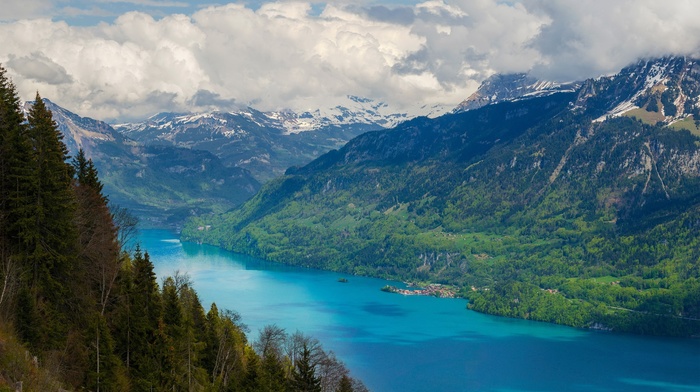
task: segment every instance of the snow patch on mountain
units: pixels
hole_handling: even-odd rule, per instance
[[[665,118],[664,122],[669,123],[685,117],[698,106],[700,86],[700,65],[697,60],[681,57],[667,57],[649,60],[642,60],[635,64],[624,69],[616,75],[600,78],[594,82],[599,86],[591,90],[618,92],[622,86],[628,86],[624,94],[618,94],[621,99],[610,109],[594,121],[599,122],[603,121],[608,117],[616,117],[624,115],[632,110],[641,108],[658,107],[649,111],[657,112]],[[597,94],[589,93],[584,100]]]
[[[340,105],[297,112],[286,110],[262,112],[250,107],[242,108],[234,111],[184,114],[180,113],[159,113],[142,122],[134,123],[115,124],[114,127],[124,134],[132,134],[156,129],[165,132],[207,126],[210,130],[229,136],[233,136],[241,132],[246,132],[245,124],[276,129],[287,135],[318,130],[324,128],[360,124],[376,126],[378,128],[391,128],[402,122],[419,116],[436,117],[450,111],[446,105],[417,105],[404,110],[398,110],[383,102],[371,99],[349,95],[342,100]]]
[[[513,101],[521,99],[527,99],[535,97],[540,97],[563,92],[574,92],[580,87],[580,83],[576,82],[566,83],[561,83],[539,80],[526,73],[516,73],[514,74],[499,74],[493,75],[482,82],[479,89],[453,109],[454,113],[462,112],[505,101]]]

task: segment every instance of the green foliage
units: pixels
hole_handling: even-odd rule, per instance
[[[72,165],[75,171],[78,184],[91,189],[96,193],[102,195],[103,185],[98,177],[98,173],[91,159],[86,159],[83,149],[80,149],[77,155],[72,159]]]
[[[291,376],[288,371],[290,360],[279,347],[272,355],[258,356],[248,343],[239,317],[235,312],[218,310],[214,304],[207,316],[188,276],[178,275],[165,279],[160,289],[149,255],[137,246],[132,255],[123,248],[134,233],[135,220],[121,208],[110,209],[95,167],[82,151],[68,164],[67,150],[50,112],[38,94],[25,125],[14,87],[5,77],[5,70],[0,67],[0,264],[0,316],[0,391],[14,388],[16,382],[25,382],[26,390],[62,390],[63,386],[77,390],[112,391],[149,391],[196,390],[227,391],[248,388],[257,391],[266,386],[271,390],[285,390]],[[60,364],[60,374],[52,375],[39,367],[38,363]],[[305,375],[314,372],[307,366]],[[30,351],[38,357],[31,361]]]
[[[321,379],[315,375],[315,369],[311,362],[311,352],[307,345],[303,345],[301,356],[296,361],[292,373],[289,390],[296,392],[321,392]]]
[[[606,327],[635,332],[690,335],[700,333],[700,324],[690,319],[699,317],[696,293],[686,287],[688,282],[700,279],[697,232],[700,215],[700,190],[696,167],[687,164],[697,152],[697,138],[689,133],[652,126],[627,118],[610,119],[602,123],[592,123],[588,114],[569,111],[567,95],[496,105],[458,115],[408,122],[394,130],[364,134],[340,149],[265,185],[260,192],[239,208],[223,215],[192,218],[183,228],[182,239],[208,243],[243,253],[291,264],[394,279],[454,284],[463,287],[462,294],[469,297],[473,309],[491,313],[585,327]],[[634,326],[644,313],[662,320],[685,320],[682,327],[641,329]],[[592,283],[596,277],[607,277],[608,283]]]

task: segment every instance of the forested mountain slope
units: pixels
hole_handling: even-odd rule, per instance
[[[491,313],[582,326],[657,334],[688,335],[700,334],[700,276],[698,238],[700,227],[700,140],[688,131],[647,124],[627,116],[599,118],[624,102],[637,99],[654,86],[680,74],[670,69],[660,77],[658,72],[647,73],[638,84],[628,84],[619,76],[588,81],[575,93],[558,93],[543,97],[506,102],[432,120],[421,118],[403,124],[392,130],[366,133],[304,167],[290,169],[285,177],[272,181],[248,202],[228,214],[191,220],[183,232],[183,239],[207,242],[240,252],[288,263],[407,280],[458,284],[474,309]],[[697,105],[697,96],[691,96],[693,71],[682,75],[683,93]],[[683,59],[683,70],[693,69],[692,60]]]
[[[160,226],[179,223],[195,212],[223,212],[245,201],[256,192],[260,185],[246,169],[225,166],[218,157],[207,151],[164,145],[145,145],[124,136],[104,122],[79,116],[45,99],[47,106],[51,111],[71,155],[75,155],[80,148],[94,161],[105,185],[105,192],[113,203],[129,209],[140,217],[145,224]]]
[[[255,342],[250,343],[237,313],[211,305],[207,313],[187,276],[179,274],[164,279],[159,287],[149,255],[137,247],[131,253],[135,222],[122,211],[116,215],[111,212],[94,164],[81,150],[72,158],[52,113],[37,92],[35,103],[24,113],[13,85],[0,65],[0,391],[84,391],[284,391],[367,391],[362,383],[351,378],[347,369],[334,355],[323,350],[320,342],[299,332],[290,335],[277,326],[265,327]]]

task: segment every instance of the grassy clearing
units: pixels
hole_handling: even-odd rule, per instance
[[[618,282],[620,279],[619,277],[609,276],[610,275],[606,276],[591,278],[590,280],[594,282],[594,283],[605,284],[610,284],[614,282]]]
[[[691,115],[682,120],[676,121],[669,126],[673,129],[680,130],[684,129],[689,130],[693,134],[700,137],[700,130],[695,124],[695,118]]]
[[[334,230],[350,230],[354,229],[359,225],[359,221],[356,220],[353,216],[349,215],[345,215],[345,216],[335,221],[331,224],[330,228]]]
[[[636,108],[628,111],[623,114],[623,116],[634,118],[636,118],[647,124],[653,125],[660,121],[663,121],[665,118],[661,113],[657,112],[650,112],[644,109],[640,108]]]

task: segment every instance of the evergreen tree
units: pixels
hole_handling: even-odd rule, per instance
[[[135,304],[134,299],[135,288],[133,275],[134,275],[132,260],[128,254],[123,254],[121,266],[116,282],[115,305],[110,311],[110,327],[115,343],[115,352],[124,365],[128,377],[132,368],[133,362],[132,353],[134,329],[134,312],[139,310],[134,308]]]
[[[7,175],[9,190],[7,197],[7,230],[17,258],[21,260],[29,280],[26,284],[31,286],[39,313],[44,321],[40,326],[39,341],[30,343],[44,348],[57,347],[65,340],[69,326],[67,310],[71,308],[67,303],[70,298],[68,282],[71,282],[75,243],[75,228],[73,223],[74,201],[71,185],[72,179],[72,168],[66,164],[67,150],[57,126],[37,92],[37,100],[28,113],[27,126],[17,128],[11,133]]]
[[[91,189],[102,198],[105,203],[107,203],[107,198],[102,194],[103,185],[99,179],[97,170],[94,166],[92,159],[87,159],[82,148],[81,148],[76,156],[72,159],[72,165],[75,171],[77,180],[79,185],[84,186]]]
[[[343,375],[340,380],[339,384],[336,390],[336,392],[354,392],[352,384],[352,380],[346,375]]]
[[[15,296],[20,290],[20,278],[24,268],[18,261],[17,253],[18,247],[18,241],[12,230],[16,230],[10,198],[13,194],[13,176],[17,168],[25,167],[29,160],[28,143],[23,143],[22,137],[26,134],[23,114],[15,88],[11,81],[7,78],[5,69],[0,65],[0,283],[2,287],[0,294],[0,316],[10,321],[14,314]]]
[[[163,283],[162,298],[163,306],[161,336],[161,344],[166,349],[162,351],[161,364],[162,378],[164,382],[163,388],[168,389],[178,389],[183,388],[183,382],[182,378],[184,367],[181,362],[180,348],[183,338],[183,328],[182,330],[183,316],[182,305],[179,299],[174,281],[172,277],[168,277]]]
[[[217,358],[219,347],[219,340],[218,336],[221,324],[221,320],[219,316],[219,311],[216,303],[212,303],[211,307],[206,316],[205,342],[206,346],[202,355],[202,365],[208,372],[213,380],[216,379],[215,367],[216,367]]]
[[[99,391],[112,391],[123,390],[126,388],[123,378],[121,377],[122,365],[118,358],[114,353],[114,340],[113,340],[105,319],[101,314],[94,312],[94,317],[88,328],[88,335],[93,337],[89,359],[89,363],[92,365],[86,375],[86,379],[84,385],[88,390]]]
[[[301,355],[296,362],[292,374],[290,383],[291,391],[298,392],[321,392],[321,380],[315,374],[315,369],[311,362],[311,352],[307,345],[304,343],[301,353]]]
[[[203,366],[203,354],[206,347],[207,319],[200,301],[195,290],[191,288],[189,281],[188,283],[181,287],[179,298],[184,310],[183,315],[181,349],[181,353],[184,363],[184,368],[188,390],[193,390],[207,384],[209,379],[209,372]]]
[[[271,353],[262,358],[260,378],[259,385],[260,383],[260,391],[269,392],[284,392],[287,388],[287,381],[282,363],[282,359],[273,353]]]
[[[258,355],[252,350],[248,348],[245,353],[246,357],[246,365],[245,374],[241,384],[243,392],[257,392],[262,390],[260,371],[260,361]]]
[[[19,150],[16,150],[16,138],[25,133],[24,116],[15,87],[6,74],[6,69],[0,66],[0,235],[7,238],[8,216],[9,205],[7,203],[12,186],[10,179],[11,167],[11,163],[16,154],[23,151],[28,151],[28,145]]]
[[[85,159],[82,149],[72,163],[75,170],[74,193],[77,203],[74,220],[78,234],[78,267],[73,275],[76,283],[74,291],[83,293],[85,305],[82,316],[89,327],[85,333],[87,341],[86,347],[92,359],[87,364],[89,368],[89,374],[95,375],[89,384],[94,388],[103,386],[111,372],[117,367],[106,366],[118,361],[113,340],[105,319],[115,305],[114,294],[123,261],[127,259],[126,254],[120,254],[117,232],[105,197],[101,193],[102,185],[98,178],[96,170],[90,171],[92,161],[85,161],[84,165],[75,163]],[[86,170],[90,172],[90,176],[84,175]]]
[[[29,134],[35,161],[33,177],[36,184],[35,193],[32,197],[33,217],[33,226],[24,235],[33,254],[35,277],[39,277],[40,282],[36,282],[48,289],[46,295],[57,296],[64,293],[64,283],[69,279],[71,251],[74,246],[75,232],[72,218],[75,210],[74,195],[71,188],[73,173],[72,167],[66,163],[68,156],[68,149],[62,141],[63,137],[45,104],[37,92],[35,103],[28,112]]]
[[[33,346],[39,342],[39,327],[41,323],[41,318],[38,312],[37,306],[35,301],[35,297],[31,292],[29,287],[24,284],[19,291],[17,301],[17,307],[16,328],[21,339]]]
[[[160,324],[162,309],[161,300],[155,274],[148,253],[142,254],[140,248],[136,249],[133,262],[133,290],[130,294],[131,299],[130,314],[132,329],[130,344],[130,362],[132,378],[134,382],[134,390],[139,391],[147,391],[156,386],[160,376],[161,369],[159,360],[162,349],[162,334],[160,330]]]

